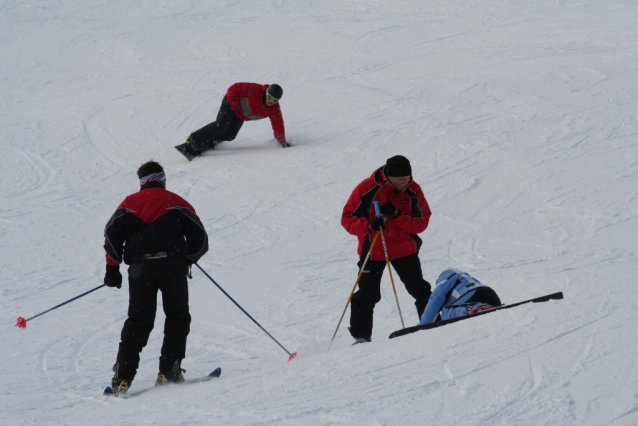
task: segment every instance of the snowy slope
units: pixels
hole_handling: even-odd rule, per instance
[[[100,0],[30,1],[4,0],[0,6],[0,172],[0,299],[1,325],[0,424],[7,425],[340,425],[638,425],[637,312],[635,289],[638,217],[638,4],[633,0],[534,1],[378,0],[148,1]],[[24,331],[14,326],[17,316],[30,317],[100,284],[104,273],[103,227],[121,199],[138,189],[135,169],[150,158],[162,162],[168,174],[168,187],[193,203],[210,234],[211,249],[199,264],[288,349],[300,353],[294,362],[198,271],[190,283],[192,327],[184,366],[192,378],[222,365],[220,380],[177,389],[157,389],[128,400],[105,400],[100,393],[110,379],[128,299],[126,291],[105,288],[30,322]],[[352,347],[344,319],[331,351],[326,351],[356,276],[356,240],[340,227],[340,212],[354,186],[396,153],[407,156],[434,212],[421,254],[426,279],[432,282],[448,266],[464,269],[495,288],[506,304],[562,290],[566,299],[501,312],[392,340],[386,337],[401,326],[389,279],[385,276],[371,344]],[[188,164],[173,148],[191,132],[213,120],[226,87],[239,80],[283,85],[282,110],[293,149],[278,148],[267,120],[245,124],[237,139]],[[153,386],[164,317],[160,312],[132,391]],[[418,321],[409,296],[398,282],[399,300],[407,326]]]

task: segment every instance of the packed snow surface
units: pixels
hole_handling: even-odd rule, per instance
[[[638,425],[638,305],[635,280],[638,275],[638,3],[633,0],[483,0],[303,0],[219,1],[115,0],[4,0],[0,6],[0,199],[1,425],[549,425]],[[192,324],[184,367],[192,378],[222,367],[222,378],[187,386],[155,389],[127,400],[102,397],[102,389],[109,384],[128,301],[127,289],[103,288],[29,322],[25,330],[14,326],[17,316],[28,318],[101,284],[104,270],[103,228],[120,201],[139,188],[135,170],[151,158],[165,166],[169,189],[183,196],[195,207],[209,233],[211,248],[199,264],[297,359],[293,361],[197,269],[190,283]],[[433,283],[447,266],[465,270],[497,290],[505,304],[562,291],[566,299],[524,306],[391,340],[387,336],[402,327],[388,274],[384,276],[372,342],[352,347],[345,316],[330,351],[328,347],[357,275],[356,239],[340,226],[341,209],[356,185],[397,153],[408,157],[433,212],[420,255],[426,279]],[[285,91],[281,104],[291,149],[280,149],[267,120],[246,123],[237,138],[189,163],[172,147],[214,119],[226,88],[238,81],[281,84]],[[161,309],[131,392],[153,387],[164,318]],[[418,322],[412,299],[397,281],[398,300],[407,326]]]

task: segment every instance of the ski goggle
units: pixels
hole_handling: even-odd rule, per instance
[[[266,100],[274,103],[278,103],[280,99],[275,97],[271,95],[267,92],[266,93]]]

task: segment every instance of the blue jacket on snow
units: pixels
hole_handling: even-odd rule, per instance
[[[475,278],[464,272],[454,269],[447,269],[441,273],[419,323],[419,325],[423,325],[434,322],[439,314],[441,315],[441,320],[445,320],[467,315],[469,311],[478,307],[489,305],[483,301],[478,301],[470,300],[476,293],[479,288],[491,289]]]

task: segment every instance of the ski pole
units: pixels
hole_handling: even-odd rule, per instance
[[[383,227],[381,227],[380,230],[385,257],[389,272],[393,290],[398,309],[399,314],[403,329],[405,328],[404,321],[402,315],[394,282],[393,277],[392,270],[390,262],[387,248],[384,236]],[[377,217],[382,217],[379,207],[379,201],[374,201],[375,212]],[[384,224],[386,219],[384,217]]]
[[[376,234],[372,242],[365,259],[360,270],[354,285],[349,297],[347,301],[343,312],[330,342],[328,350],[330,349],[346,311],[349,304],[353,296],[355,290],[362,275],[365,267],[371,255],[374,246],[378,238],[379,234]]]
[[[47,310],[25,320],[23,317],[18,317],[16,325],[20,328],[26,328],[27,324],[27,321],[29,321],[45,314],[54,310],[71,302],[84,296],[107,285],[103,284],[86,292],[64,302]]]
[[[266,330],[245,310],[206,272],[201,266],[196,263],[194,263],[209,279],[214,284],[244,313],[247,316],[280,347],[289,355],[289,361],[296,357],[297,352],[291,353],[280,343]]]

